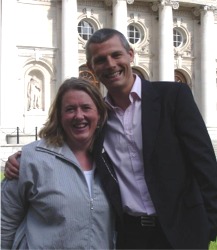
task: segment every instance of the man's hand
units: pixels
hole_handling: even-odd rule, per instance
[[[8,162],[7,160],[5,166],[5,170],[4,174],[7,179],[9,179],[18,178],[19,174],[19,163],[17,159],[21,155],[21,151],[19,151],[17,152],[12,155],[8,157]]]

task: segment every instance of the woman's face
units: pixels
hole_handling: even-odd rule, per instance
[[[66,135],[66,140],[68,144],[72,150],[81,149],[87,149],[89,146],[98,124],[99,119],[100,119],[98,111],[96,106],[90,96],[86,92],[79,90],[71,90],[63,95],[61,111],[61,123],[63,128]]]

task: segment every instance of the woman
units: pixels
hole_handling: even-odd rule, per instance
[[[48,119],[38,135],[43,139],[29,144],[23,147],[20,159],[20,170],[19,179],[7,180],[2,181],[2,219],[1,223],[2,231],[2,249],[111,249],[115,247],[115,215],[120,214],[120,206],[108,202],[108,197],[106,196],[99,177],[100,168],[109,168],[111,162],[106,154],[101,154],[102,150],[103,140],[101,133],[107,117],[106,107],[99,91],[91,84],[81,79],[73,78],[66,80],[60,87],[56,97],[50,109]]]

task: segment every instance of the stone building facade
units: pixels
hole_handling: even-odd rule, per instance
[[[46,120],[48,110],[58,88],[64,79],[71,76],[81,76],[87,78],[99,87],[104,95],[106,90],[86,67],[85,52],[85,45],[88,38],[95,30],[105,27],[115,28],[125,34],[135,51],[135,58],[132,66],[135,73],[148,80],[174,80],[187,83],[190,87],[206,124],[216,150],[217,151],[217,6],[217,0],[82,0],[0,0],[0,7],[1,14],[0,25],[0,98],[0,158],[2,162],[13,152],[29,141],[37,139],[37,131]],[[16,139],[19,133],[19,140]]]

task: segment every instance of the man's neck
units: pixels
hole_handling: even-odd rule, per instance
[[[130,104],[131,103],[129,97],[130,93],[134,83],[135,79],[133,76],[132,83],[131,85],[130,83],[124,88],[120,88],[112,89],[108,90],[108,92],[109,96],[112,101],[113,105],[119,107],[123,110],[126,110]]]
[[[129,94],[127,93],[128,94],[118,93],[109,93],[109,96],[114,106],[121,108],[122,110],[126,110],[129,105],[130,105]]]

